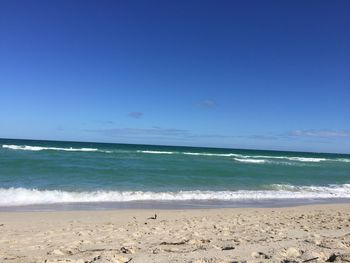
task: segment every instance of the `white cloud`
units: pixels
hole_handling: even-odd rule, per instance
[[[217,106],[218,105],[214,102],[216,101],[210,100],[204,100],[202,101],[198,104],[202,107],[207,108],[213,108]]]
[[[136,119],[140,119],[143,115],[143,113],[141,112],[131,112],[127,115],[130,117]]]
[[[350,131],[348,130],[295,130],[291,132],[290,131],[290,135],[295,136],[314,137],[350,137]]]
[[[116,128],[108,129],[94,130],[94,132],[97,132],[105,134],[112,137],[152,137],[156,136],[167,137],[185,137],[189,135],[189,133],[187,130],[177,129],[168,129],[156,127],[152,127],[154,128]]]

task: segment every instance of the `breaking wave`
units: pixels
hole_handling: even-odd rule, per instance
[[[143,150],[139,150],[136,152],[140,153],[153,154],[173,154],[176,152],[162,151],[157,151]]]
[[[269,185],[268,190],[250,190],[228,191],[179,191],[175,192],[125,191],[103,191],[81,192],[73,192],[57,190],[41,190],[21,188],[0,188],[0,206],[13,206],[37,204],[70,203],[112,202],[149,201],[160,201],[164,200],[171,201],[200,200],[219,200],[228,201],[251,200],[298,199],[319,199],[350,198],[350,184],[344,184],[342,185],[316,186]]]
[[[210,156],[225,157],[229,157],[240,156],[242,155],[230,153],[226,154],[212,153],[202,153],[188,152],[184,152],[181,154],[187,155],[204,156]]]
[[[265,161],[267,160],[255,159],[244,159],[234,158],[235,161],[246,163],[254,163],[259,164],[267,162]]]
[[[143,150],[143,151],[140,150],[136,152],[155,154],[167,154],[172,155],[170,154],[183,155],[201,156],[224,157],[235,157],[234,159],[237,161],[249,163],[261,163],[268,162],[268,160],[260,160],[263,159],[268,159],[272,160],[276,159],[283,160],[298,162],[313,162],[311,163],[327,161],[346,162],[350,162],[350,159],[342,158],[333,159],[329,158],[302,157],[286,156],[261,155],[247,155],[231,153],[216,153],[194,152],[181,152],[159,151],[147,151]]]
[[[277,159],[283,159],[292,161],[309,162],[315,162],[328,161],[332,161],[332,159],[320,158],[302,157],[297,157],[279,156],[252,156],[250,157],[259,158]]]
[[[155,154],[178,155],[207,156],[210,157],[234,157],[234,160],[244,163],[269,163],[275,160],[287,161],[298,162],[308,162],[312,163],[325,162],[341,162],[350,163],[350,158],[324,158],[288,156],[261,155],[248,155],[232,153],[219,153],[197,152],[186,152],[151,150],[137,150],[136,153],[149,154]],[[33,146],[25,145],[9,145],[5,144],[1,146],[3,148],[15,150],[36,151],[41,151],[48,150],[57,151],[80,152],[92,152],[115,153],[124,153],[126,152],[131,153],[134,151],[125,151],[117,149],[113,150],[103,150],[96,148],[80,148],[66,147],[68,148],[56,147]]]
[[[50,147],[35,146],[21,145],[2,145],[3,149],[4,148],[15,150],[37,151],[49,150],[60,151],[71,151],[90,152],[96,152],[100,151],[99,149],[95,148],[74,148],[70,147],[68,148]]]

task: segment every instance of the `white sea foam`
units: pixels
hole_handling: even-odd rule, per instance
[[[152,154],[173,154],[176,152],[164,151],[159,151],[143,150],[138,150],[137,152],[141,153]]]
[[[266,160],[262,161],[260,160],[263,159],[274,159],[287,160],[297,162],[314,162],[329,161],[350,162],[350,159],[330,159],[324,158],[304,157],[282,156],[257,155],[247,155],[231,153],[216,153],[194,152],[176,152],[164,151],[138,150],[137,152],[141,153],[158,154],[179,154],[197,156],[201,156],[224,157],[235,157],[241,160],[236,160],[239,161],[249,163],[262,163],[267,162]],[[243,160],[246,159],[246,161]]]
[[[242,155],[230,153],[226,154],[212,153],[204,153],[188,152],[184,152],[181,154],[187,155],[204,156],[212,156],[223,157],[227,157],[240,156]]]
[[[256,155],[247,155],[231,153],[217,153],[195,152],[182,152],[166,151],[144,150],[137,150],[138,153],[151,154],[165,154],[170,155],[174,154],[178,155],[181,154],[186,155],[201,156],[224,157],[235,157],[241,160],[235,160],[248,163],[264,163],[260,160],[262,159],[266,160],[264,162],[268,162],[273,159],[286,160],[296,162],[320,162],[327,161],[344,162],[349,163],[350,159],[344,158],[331,159],[323,158],[305,157],[283,156]],[[1,146],[4,148],[15,150],[35,151],[52,150],[58,151],[81,152],[98,152],[111,153],[115,151],[108,150],[102,150],[95,148],[78,148],[66,147],[68,148],[56,147],[33,146],[25,145],[7,145],[5,144]],[[116,152],[120,152],[118,149]],[[248,161],[244,161],[244,159]]]
[[[127,191],[123,192],[117,191],[72,192],[57,190],[42,190],[19,188],[7,188],[9,189],[0,188],[0,206],[12,206],[36,204],[70,203],[79,202],[118,202],[141,201],[159,201],[163,200],[174,201],[197,200],[217,200],[230,201],[251,200],[286,199],[316,199],[339,198],[350,198],[350,184],[343,185],[317,186],[302,186],[280,185],[275,185],[269,186],[270,190],[248,191],[250,190],[230,191],[189,191],[167,192],[157,192]]]
[[[290,158],[286,158],[286,159],[294,161],[309,162],[318,162],[325,161],[328,159],[324,158],[313,158],[297,157],[288,157]]]
[[[72,151],[91,152],[95,152],[100,151],[96,148],[74,148],[70,147],[68,148],[50,147],[35,146],[21,145],[2,145],[3,149],[4,148],[15,150],[37,151],[49,150],[62,151]]]
[[[234,158],[235,161],[247,163],[252,163],[261,164],[266,162],[266,160],[258,159],[246,159]]]
[[[227,157],[231,157],[235,156],[239,157],[242,156],[242,155],[230,153],[228,154],[213,153],[195,152],[179,152],[163,151],[145,150],[137,150],[138,153],[157,154],[177,154],[177,155],[181,154],[185,155],[204,156],[208,156]]]
[[[325,161],[328,159],[324,158],[319,158],[303,157],[295,157],[279,156],[264,156],[265,158],[276,159],[284,159],[293,161],[308,162],[318,162]]]
[[[237,157],[238,161],[244,162],[259,163],[263,163],[260,159],[276,159],[293,161],[298,162],[312,162],[331,161],[350,162],[350,159],[329,159],[323,158],[301,157],[279,156],[257,155],[247,155],[230,153],[226,154],[212,153],[206,153],[186,152],[181,153],[187,155],[207,156],[228,157]],[[268,161],[264,160],[264,162]],[[246,161],[243,160],[245,159]]]
[[[237,157],[237,158],[242,160],[239,161],[246,162],[254,162],[253,159],[258,159],[257,163],[263,163],[259,160],[261,159],[283,159],[292,161],[309,162],[318,162],[330,160],[332,159],[321,158],[301,157],[278,156],[258,155],[248,155],[229,153],[225,154],[215,153],[204,153],[188,152],[184,152],[181,154],[189,155],[208,156],[229,157]],[[344,161],[347,159],[336,159],[339,161]],[[244,161],[243,159],[248,159],[247,160],[249,161]]]
[[[349,163],[350,161],[350,159],[340,158],[335,160],[341,162],[345,162]]]
[[[332,159],[321,158],[303,157],[299,157],[281,156],[277,156],[259,155],[242,155],[241,158],[251,158],[276,159],[288,160],[292,161],[309,162],[318,162],[330,160]]]

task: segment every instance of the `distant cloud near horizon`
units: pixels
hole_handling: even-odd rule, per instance
[[[216,102],[212,100],[204,100],[200,102],[199,105],[200,106],[206,108],[213,108],[217,106]]]
[[[112,137],[142,137],[147,138],[156,136],[157,137],[184,139],[208,138],[252,138],[256,139],[255,137],[249,136],[230,135],[214,134],[200,134],[194,133],[189,130],[184,129],[168,128],[163,128],[155,126],[151,128],[114,128],[108,129],[88,130],[85,131],[92,132],[102,133]]]
[[[141,112],[131,112],[127,115],[130,117],[136,119],[140,119],[143,115],[143,113]]]
[[[95,122],[102,125],[110,125],[114,124],[114,121],[108,120],[96,120]]]
[[[151,137],[155,136],[168,137],[186,137],[190,134],[188,130],[179,129],[167,128],[154,127],[150,128],[115,128],[109,129],[93,130],[89,130],[91,131],[100,133],[104,133],[106,135],[114,137]]]
[[[296,130],[291,132],[290,131],[289,135],[294,136],[316,137],[350,137],[350,130]]]

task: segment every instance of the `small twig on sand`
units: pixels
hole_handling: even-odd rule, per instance
[[[157,214],[156,214],[153,216],[146,219],[153,219],[153,220],[157,219]]]
[[[302,261],[304,263],[304,262],[308,262],[318,259],[318,257],[316,257]]]
[[[190,240],[183,240],[185,241],[175,242],[161,242],[160,245],[181,245],[185,244]]]

